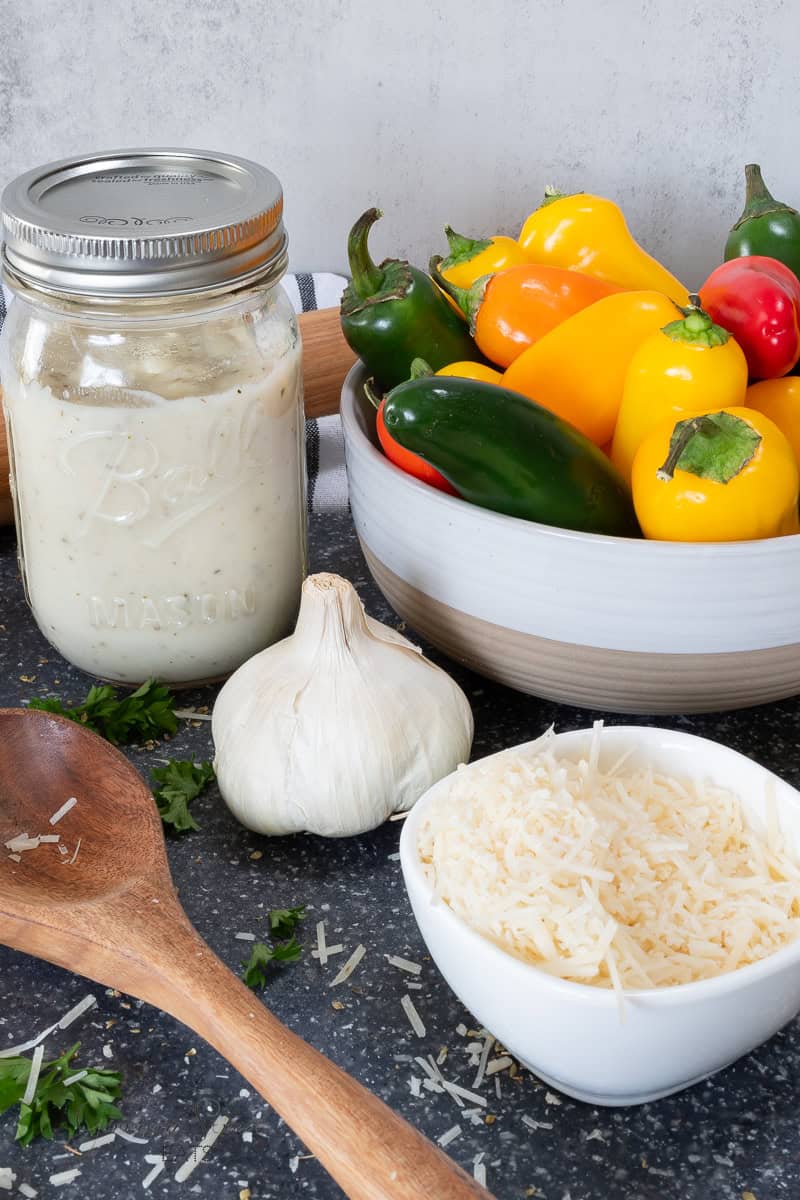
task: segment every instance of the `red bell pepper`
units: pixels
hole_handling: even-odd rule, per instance
[[[762,256],[744,256],[724,263],[713,271],[700,290],[703,309],[710,315],[713,321],[731,333],[745,354],[751,379],[770,379],[786,375],[800,359],[800,279],[785,265],[773,258]]]
[[[376,430],[380,444],[387,458],[400,469],[425,483],[451,495],[455,496],[459,494],[444,476],[420,456],[406,449],[392,437],[387,428],[384,419],[385,400],[381,400],[376,416]]]

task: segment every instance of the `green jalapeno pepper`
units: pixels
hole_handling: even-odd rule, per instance
[[[485,361],[470,335],[466,321],[453,307],[426,273],[403,260],[389,259],[376,266],[369,253],[367,243],[369,231],[382,214],[372,207],[355,222],[348,239],[348,255],[352,279],[343,293],[340,313],[342,329],[347,341],[382,389],[388,389],[408,379],[412,359],[422,357],[436,370],[452,362],[467,360]]]
[[[629,488],[601,450],[570,424],[523,396],[499,386],[449,375],[413,379],[394,388],[386,398],[382,413],[386,429],[395,441],[433,466],[464,499],[485,508],[540,523],[587,532],[621,536],[640,536]]]

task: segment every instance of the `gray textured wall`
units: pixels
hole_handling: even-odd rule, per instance
[[[375,236],[375,253],[403,252],[423,261],[442,245],[441,227],[448,221],[467,232],[516,231],[547,182],[611,195],[623,205],[635,234],[692,285],[718,260],[727,228],[741,207],[743,163],[759,160],[775,193],[800,207],[800,155],[798,151],[800,0],[558,0],[391,0],[211,0],[70,0],[0,0],[0,126],[3,180],[34,164],[82,150],[134,144],[178,144],[227,149],[261,160],[279,173],[285,188],[294,269],[345,267],[344,238],[354,216],[372,202],[387,213]]]

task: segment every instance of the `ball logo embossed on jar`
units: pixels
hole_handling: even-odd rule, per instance
[[[58,457],[59,467],[68,476],[94,480],[94,497],[77,512],[77,537],[86,537],[94,520],[129,527],[153,518],[139,535],[146,546],[160,547],[179,530],[221,500],[247,485],[248,480],[264,460],[257,450],[259,435],[264,436],[265,413],[257,398],[235,411],[225,411],[207,430],[200,445],[200,461],[169,461],[182,449],[163,441],[160,446],[145,434],[124,429],[94,429],[65,437]]]

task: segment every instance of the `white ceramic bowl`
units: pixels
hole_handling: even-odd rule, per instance
[[[431,804],[451,787],[453,776],[447,776],[422,797],[406,819],[400,845],[403,874],[416,920],[434,961],[454,992],[480,1023],[540,1078],[570,1096],[598,1105],[625,1106],[657,1099],[704,1079],[762,1043],[800,1012],[800,940],[765,959],[714,979],[667,988],[626,992],[623,1023],[613,991],[560,980],[510,955],[466,925],[444,903],[435,900],[417,853],[418,830]],[[608,727],[602,732],[601,761],[609,763],[633,743],[632,765],[651,764],[676,776],[707,778],[738,793],[755,828],[763,829],[762,813],[766,779],[773,779],[780,823],[788,845],[800,852],[800,793],[753,761],[714,742],[684,733],[654,728]],[[591,729],[557,735],[554,749],[567,758],[587,752]]]
[[[423,485],[393,466],[377,448],[373,410],[362,394],[363,369],[355,367],[345,382],[341,404],[353,518],[370,570],[392,606],[416,630],[451,657],[492,678],[523,691],[564,702],[617,712],[688,712],[738,708],[800,693],[800,535],[753,542],[696,545],[615,538],[569,531],[492,513]]]

